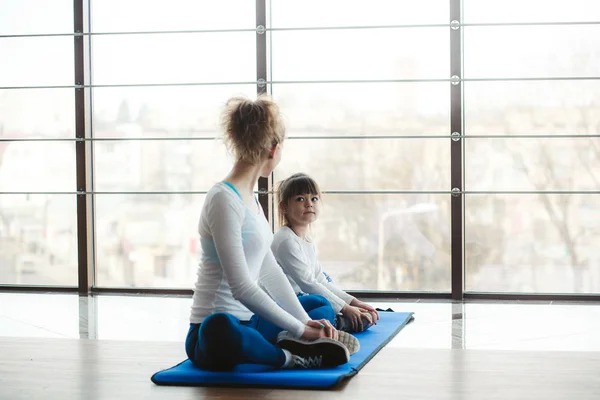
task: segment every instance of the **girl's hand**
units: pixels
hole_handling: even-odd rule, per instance
[[[351,303],[351,305],[365,310],[368,311],[372,319],[372,324],[376,324],[379,319],[379,314],[375,308],[366,303],[360,301],[356,299],[354,299]]]
[[[373,319],[368,310],[345,304],[341,311],[343,315],[347,318],[351,325],[352,330],[356,332],[362,332],[364,328],[363,318],[366,319],[369,324],[373,324]]]
[[[306,323],[305,329],[303,334],[300,338],[311,341],[323,337],[338,340],[338,332],[328,320],[323,319],[321,320],[311,320]]]

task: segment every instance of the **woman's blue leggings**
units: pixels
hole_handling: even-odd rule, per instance
[[[270,322],[255,315],[248,321],[241,321],[228,313],[215,313],[205,318],[201,324],[191,324],[185,343],[187,356],[195,365],[203,369],[214,371],[229,371],[239,364],[257,364],[268,365],[279,368],[285,363],[285,356],[282,350],[274,344],[278,334],[283,330]],[[327,319],[334,325],[335,312],[328,301],[320,295],[300,295],[298,299],[312,320]]]

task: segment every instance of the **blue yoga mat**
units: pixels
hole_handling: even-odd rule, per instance
[[[228,372],[213,372],[200,369],[195,366],[188,360],[168,369],[155,373],[151,378],[154,383],[160,385],[187,386],[251,386],[293,388],[314,388],[321,389],[330,388],[345,379],[353,376],[385,346],[406,324],[412,320],[413,312],[380,312],[380,322],[365,332],[355,334],[360,342],[360,350],[352,355],[348,363],[331,369],[307,369],[281,370],[266,366],[249,364],[237,366],[235,370]]]

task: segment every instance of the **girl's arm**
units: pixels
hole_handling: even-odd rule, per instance
[[[330,281],[326,278],[322,267],[320,263],[318,265],[318,274],[319,278],[327,288],[337,296],[343,300],[347,305],[361,309],[367,310],[371,316],[372,322],[376,322],[379,318],[379,314],[375,308],[366,303],[360,301],[354,297],[350,295],[337,286],[334,282]]]
[[[291,239],[285,239],[276,250],[275,256],[284,272],[293,279],[303,292],[322,295],[330,302],[335,312],[340,312],[346,303],[345,301],[332,292],[320,279],[319,275],[324,278],[323,274],[316,274],[313,268],[305,257],[300,247],[300,245]]]
[[[351,303],[356,299],[352,296],[344,291],[340,288],[332,281],[328,281],[324,273],[324,271],[320,263],[318,265],[318,278],[320,282],[324,285],[333,293],[347,304],[352,305]]]
[[[301,321],[291,315],[276,304],[250,277],[242,242],[242,224],[244,219],[245,211],[241,205],[234,203],[228,193],[216,193],[212,199],[210,207],[207,211],[207,219],[220,262],[234,298],[242,303],[251,311],[299,337],[304,333],[306,321]]]

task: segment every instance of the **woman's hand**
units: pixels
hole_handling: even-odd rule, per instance
[[[338,340],[338,332],[328,320],[323,319],[321,320],[311,320],[307,322],[305,328],[304,332],[300,338],[311,341],[323,337]]]
[[[368,311],[368,310],[345,304],[341,311],[344,316],[350,323],[352,330],[356,332],[362,332],[364,329],[364,324],[363,319],[367,320],[368,324],[373,324],[373,318]]]
[[[376,324],[379,319],[379,314],[375,308],[368,304],[360,301],[356,299],[355,299],[349,304],[351,305],[358,308],[363,309],[369,313],[371,317],[373,325],[374,324]]]

